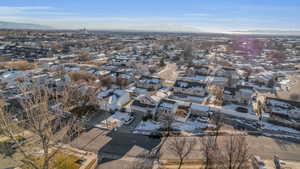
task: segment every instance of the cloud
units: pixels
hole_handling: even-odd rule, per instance
[[[211,30],[221,31],[225,29],[227,30],[236,29],[255,28],[274,27],[274,26],[282,28],[292,28],[290,27],[300,28],[300,24],[296,23],[290,24],[284,24],[290,26],[285,26],[278,24],[277,18],[275,19],[270,19],[253,17],[233,16],[229,16],[223,15],[218,17],[217,13],[211,14],[198,12],[194,12],[173,16],[109,16],[97,13],[92,14],[82,13],[73,13],[66,11],[63,9],[46,6],[0,6],[0,21],[6,21],[28,23],[40,24],[58,28],[69,29],[77,29],[85,27],[89,29],[138,29],[143,30],[147,29],[164,31],[167,30],[173,31],[174,30],[187,30],[191,31],[206,30],[213,31]],[[280,23],[288,23],[289,19],[285,20],[281,19]]]

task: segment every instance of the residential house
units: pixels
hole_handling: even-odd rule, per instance
[[[157,90],[163,87],[163,83],[161,79],[159,78],[147,76],[142,76],[138,81],[137,79],[136,86],[136,87],[141,88],[147,89],[150,90]]]
[[[224,102],[235,102],[237,100],[236,97],[236,88],[225,87],[223,93],[223,98]]]
[[[132,112],[143,113],[144,115],[149,114],[153,114],[157,105],[156,99],[155,101],[151,96],[145,95],[147,96],[143,96],[136,99],[132,102],[131,106],[131,110]]]
[[[128,103],[130,98],[128,92],[124,90],[120,90],[108,89],[107,90],[100,92],[97,95],[98,103],[101,109],[108,111],[113,111],[120,110],[123,106],[124,105]]]
[[[172,100],[166,99],[162,99],[158,105],[157,107],[156,114],[157,112],[157,116],[159,116],[164,113],[173,113],[175,116],[175,114],[177,110],[178,106],[177,102]]]
[[[210,107],[208,106],[198,104],[194,103],[192,103],[190,107],[190,111],[192,115],[203,116],[208,116],[210,109]]]
[[[182,80],[176,80],[176,81],[173,87],[174,93],[179,94],[189,95],[194,96],[202,96],[202,97],[206,95],[207,94],[206,89],[206,84],[197,82],[194,82]]]
[[[108,63],[115,66],[130,66],[134,63],[134,59],[130,58],[127,57],[127,56],[124,56],[120,57],[115,57],[111,59],[110,59]]]
[[[127,72],[121,72],[113,71],[108,74],[112,79],[114,83],[123,82],[124,84],[128,84],[132,82],[133,82],[134,77],[131,73]]]
[[[209,75],[210,71],[210,70],[209,66],[202,65],[200,66],[195,66],[194,68],[194,72],[198,75],[202,75],[206,76]]]
[[[271,117],[273,117],[285,119],[300,119],[300,102],[296,102],[287,100],[279,99],[277,98],[265,97],[265,111],[266,113],[270,113]]]
[[[235,94],[236,101],[240,104],[244,104],[246,105],[251,103],[251,99],[254,92],[254,89],[252,87],[242,86],[238,86],[236,91]]]

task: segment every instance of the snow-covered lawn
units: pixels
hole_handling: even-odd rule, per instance
[[[143,130],[152,131],[156,130],[160,128],[160,124],[157,122],[150,120],[146,121],[141,121],[135,129],[136,130]]]
[[[140,94],[147,94],[150,92],[146,89],[138,88],[134,88],[133,91]]]
[[[204,129],[208,127],[213,127],[213,126],[207,123],[198,121],[192,121],[188,119],[186,122],[173,122],[172,127],[173,128],[182,131],[193,132],[198,131],[202,129]],[[146,121],[142,121],[135,129],[134,133],[147,134],[151,133],[150,132],[158,130],[162,125],[161,123],[150,120]]]
[[[129,121],[130,115],[127,113],[116,112],[116,113],[111,116],[105,120],[103,120],[100,124],[96,124],[95,127],[103,128],[107,128],[108,125],[110,127],[108,128],[115,127],[121,127],[128,119]]]
[[[160,128],[160,124],[159,123],[152,120],[147,120],[149,121],[141,121],[135,129],[136,130],[132,133],[137,133],[147,135],[151,133],[153,131],[155,131],[159,129]]]
[[[181,122],[174,122],[172,125],[173,128],[181,131],[188,131],[190,132],[198,130],[204,129],[210,126],[209,125],[208,123],[205,123],[197,121],[192,121],[188,119],[189,120],[185,120],[187,121],[183,123]]]
[[[241,118],[243,118],[251,120],[258,120],[258,117],[252,112],[252,108],[250,106],[246,107],[248,108],[248,113],[244,113],[238,112],[235,110],[237,107],[243,107],[245,106],[241,106],[234,104],[229,104],[231,105],[220,106],[208,105],[210,106],[212,110],[217,110],[218,112],[234,116]]]

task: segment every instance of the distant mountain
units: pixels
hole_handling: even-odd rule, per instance
[[[300,31],[298,30],[248,30],[244,31],[233,31],[229,33],[245,34],[264,34],[269,35],[267,34],[272,35],[300,35]]]
[[[34,29],[41,30],[54,29],[52,28],[51,27],[37,24],[23,23],[8,22],[0,21],[0,29]]]

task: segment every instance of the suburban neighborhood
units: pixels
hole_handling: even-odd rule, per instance
[[[0,168],[34,168],[47,162],[51,167],[79,169],[109,168],[113,169],[148,168],[192,168],[217,168],[228,163],[228,154],[232,154],[237,162],[230,164],[237,168],[269,169],[277,167],[293,169],[300,168],[300,37],[294,36],[242,35],[220,34],[123,32],[95,31],[84,30],[74,31],[14,30],[4,29],[0,31],[0,94],[1,98],[0,137]],[[235,146],[236,151],[229,152],[228,147]],[[210,147],[210,144],[218,144],[217,148]],[[236,167],[237,163],[243,167]]]

